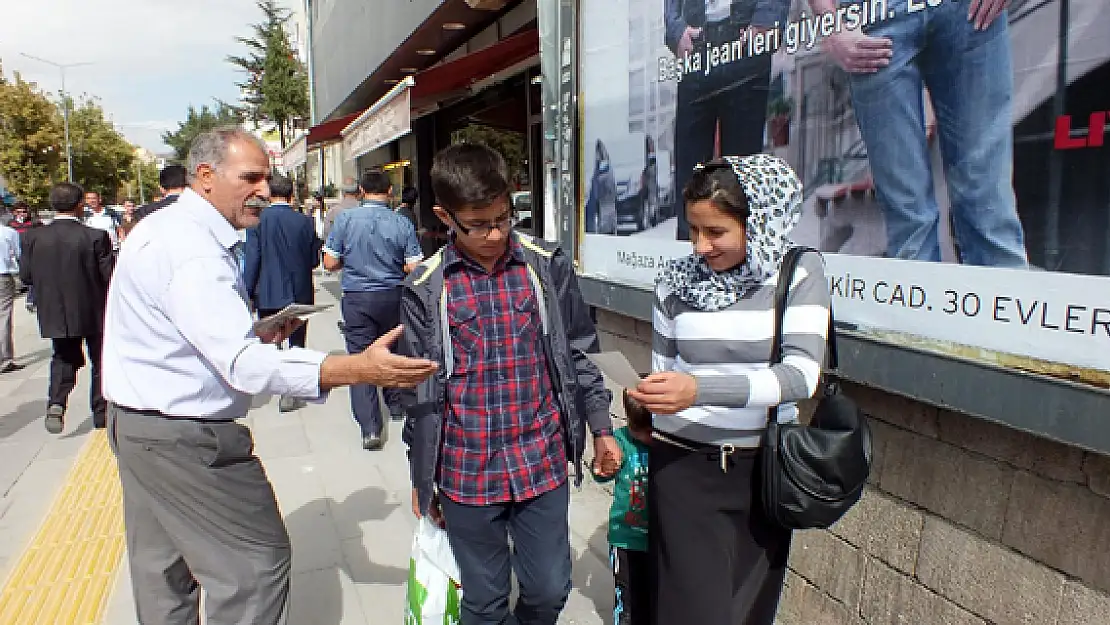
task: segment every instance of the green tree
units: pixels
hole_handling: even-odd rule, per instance
[[[160,194],[158,177],[160,172],[155,162],[148,162],[136,157],[129,172],[129,177],[124,181],[124,185],[118,191],[117,198],[121,201],[129,198],[138,203],[151,202],[155,196]]]
[[[136,174],[133,170],[135,148],[115,128],[106,118],[103,110],[95,98],[85,98],[70,110],[70,133],[72,148],[74,179],[87,190],[98,192],[107,203],[115,201],[119,189]]]
[[[175,153],[174,160],[182,164],[186,161],[189,150],[194,139],[203,132],[222,126],[238,125],[243,121],[241,116],[234,107],[223,102],[217,101],[215,109],[211,109],[208,105],[204,105],[198,110],[193,106],[189,107],[185,122],[179,122],[178,130],[163,133],[162,140],[173,149]]]
[[[64,137],[60,111],[35,84],[24,81],[17,72],[12,82],[5,81],[0,67],[0,172],[7,181],[10,192],[37,208],[45,207],[50,187],[53,183],[64,179]]]
[[[252,26],[254,33],[253,37],[238,37],[237,41],[248,48],[244,56],[228,56],[227,61],[245,73],[245,80],[237,85],[243,90],[243,105],[237,108],[242,116],[258,125],[271,123],[278,131],[282,148],[286,147],[288,134],[295,120],[307,118],[309,114],[308,78],[306,69],[293,50],[285,25],[290,17],[289,11],[277,4],[276,0],[261,0],[256,4],[263,13],[263,21]]]

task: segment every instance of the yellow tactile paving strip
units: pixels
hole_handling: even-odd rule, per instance
[[[102,620],[125,546],[121,489],[115,459],[103,430],[95,430],[88,439],[33,540],[11,570],[0,595],[0,625],[97,625]]]

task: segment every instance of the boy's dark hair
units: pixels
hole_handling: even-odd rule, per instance
[[[166,190],[180,189],[187,186],[187,170],[183,165],[177,164],[169,164],[162,169],[159,175],[159,185]]]
[[[435,156],[431,170],[431,182],[437,203],[450,211],[457,211],[466,208],[485,208],[501,197],[507,196],[511,189],[507,164],[500,153],[484,145],[468,143],[460,143],[445,148]]]
[[[628,393],[628,389],[624,389],[622,393],[622,400],[629,427],[633,431],[649,432],[653,429],[652,414],[641,404],[632,399]]]
[[[294,186],[293,181],[288,177],[281,175],[273,175],[269,184],[271,198],[283,199],[288,200],[292,198]]]
[[[74,213],[83,205],[85,194],[85,190],[77,184],[67,182],[63,182],[55,185],[51,190],[49,196],[49,203],[51,207],[55,212],[68,213]]]
[[[359,185],[363,193],[377,195],[385,194],[389,193],[392,186],[392,182],[387,173],[379,169],[370,169],[362,174]]]
[[[705,164],[703,168],[696,169],[683,190],[683,198],[687,205],[696,201],[710,200],[721,210],[736,218],[740,223],[746,225],[750,212],[748,199],[738,178],[731,165],[726,161],[719,159]]]
[[[415,204],[418,198],[418,192],[416,188],[409,186],[402,189],[401,198],[402,203],[406,204],[411,206]]]

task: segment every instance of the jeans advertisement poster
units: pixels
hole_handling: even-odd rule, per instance
[[[794,239],[823,252],[837,319],[878,337],[1017,368],[1050,371],[1064,367],[1070,377],[1102,384],[1110,370],[1110,147],[1106,141],[1110,103],[1110,11],[1102,0],[661,0],[580,0],[578,72],[581,103],[579,256],[583,273],[650,288],[662,263],[692,251],[681,192],[696,164],[720,157],[769,152],[788,161],[804,184],[804,212]]]

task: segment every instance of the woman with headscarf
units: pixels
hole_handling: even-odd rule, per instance
[[[772,625],[784,580],[791,533],[765,518],[760,501],[758,451],[770,406],[780,405],[779,422],[797,421],[796,401],[814,396],[823,360],[831,304],[821,256],[804,254],[790,288],[784,324],[783,363],[769,364],[774,329],[776,280],[785,254],[792,245],[789,235],[801,217],[802,187],[792,168],[779,158],[760,154],[741,158],[729,157],[698,167],[682,192],[695,253],[668,263],[658,277],[654,311],[653,372],[629,394],[654,414],[649,486],[650,548],[653,571],[653,625]]]

